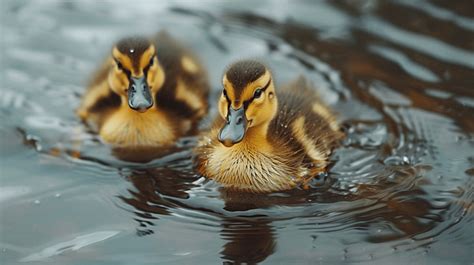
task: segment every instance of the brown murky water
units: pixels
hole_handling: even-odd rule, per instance
[[[0,184],[0,264],[207,264],[231,263],[302,264],[474,264],[474,4],[470,1],[301,1],[247,1],[224,4],[211,1],[162,3],[158,1],[129,2],[121,1],[1,1],[1,63],[0,130],[2,134]],[[224,67],[236,59],[252,57],[261,59],[271,66],[278,83],[282,84],[302,74],[314,82],[327,102],[336,109],[348,133],[345,143],[333,156],[334,163],[327,181],[310,189],[265,195],[231,194],[198,176],[192,171],[190,150],[197,140],[193,137],[182,139],[170,153],[145,164],[120,161],[94,134],[85,130],[73,113],[88,78],[117,38],[132,33],[150,34],[165,28],[195,49],[208,67],[213,88],[211,113],[215,113],[215,100],[220,90],[220,80]]]

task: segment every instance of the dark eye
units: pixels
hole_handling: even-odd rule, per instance
[[[259,88],[260,89],[258,89],[254,92],[254,96],[252,96],[256,99],[260,97],[262,95],[263,91],[263,90]]]
[[[223,93],[224,97],[227,98],[228,96],[226,90],[224,89],[222,93]]]
[[[119,70],[123,70],[123,65],[118,61],[116,61],[117,66]]]
[[[154,58],[153,56],[150,60],[149,65],[150,68],[153,64],[154,62]]]

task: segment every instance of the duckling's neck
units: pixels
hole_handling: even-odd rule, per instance
[[[212,146],[212,151],[205,151],[205,167],[203,174],[212,178],[221,183],[227,187],[235,188],[257,192],[263,192],[275,190],[283,190],[288,189],[296,185],[293,178],[296,174],[292,168],[287,162],[288,157],[285,149],[276,152],[275,148],[271,144],[267,136],[269,124],[249,128],[242,142],[236,144],[231,147],[227,147],[222,144]]]
[[[262,148],[271,146],[269,145],[267,134],[268,136],[268,133],[269,123],[265,123],[257,126],[252,127],[248,128],[248,129],[244,138],[241,143],[242,144],[248,147],[254,147],[261,150],[267,150]]]
[[[176,137],[172,124],[168,119],[165,113],[161,112],[158,108],[153,107],[143,113],[138,112],[129,108],[128,103],[122,101],[122,105],[114,112],[110,116],[102,126],[100,130],[101,137],[107,142],[115,145],[138,146],[153,146],[167,144],[173,142]]]

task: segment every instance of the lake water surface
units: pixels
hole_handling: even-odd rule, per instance
[[[7,264],[321,264],[474,264],[474,4],[470,1],[419,0],[379,1],[235,1],[225,4],[218,1],[184,1],[167,3],[163,1],[9,1],[1,1],[0,166],[0,264]],[[122,161],[79,122],[74,113],[88,80],[116,39],[129,34],[152,34],[164,28],[194,49],[208,69],[212,87],[210,116],[201,124],[204,129],[216,112],[216,99],[221,90],[221,77],[226,66],[237,59],[259,58],[271,66],[278,85],[303,75],[313,82],[321,95],[337,112],[348,136],[332,157],[334,164],[326,181],[309,189],[263,195],[233,194],[193,173],[190,150],[196,142],[196,137],[182,138],[170,153],[145,164]]]

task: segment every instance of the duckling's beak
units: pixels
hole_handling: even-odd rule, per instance
[[[227,147],[230,147],[237,143],[241,142],[246,132],[248,123],[245,115],[245,111],[244,106],[236,110],[229,106],[229,109],[227,117],[227,121],[220,131],[218,135],[218,140]]]
[[[151,93],[147,83],[145,77],[136,78],[131,76],[130,83],[128,91],[128,101],[129,107],[140,112],[144,112],[148,109],[153,106],[153,101]]]

